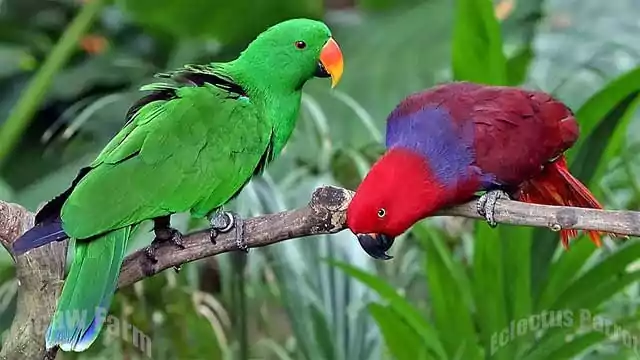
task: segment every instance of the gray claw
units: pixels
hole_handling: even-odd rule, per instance
[[[236,216],[235,221],[235,231],[236,245],[238,249],[246,253],[248,253],[248,248],[244,241],[244,222],[242,218]]]
[[[214,244],[216,243],[215,238],[221,233],[226,233],[235,228],[236,245],[241,251],[248,252],[247,246],[244,242],[244,222],[240,216],[232,212],[223,212],[218,212],[210,218],[210,227],[211,225],[210,234],[211,240]]]
[[[218,235],[218,231],[215,228],[211,227],[210,230],[210,238],[211,242],[215,245],[216,244],[216,240],[215,240]]]
[[[238,216],[231,212],[220,211],[216,213],[213,217],[210,218],[210,224],[211,228],[216,229],[217,232],[221,233],[225,233],[231,230],[234,225],[235,218]]]
[[[158,243],[154,241],[145,250],[145,255],[149,260],[150,262],[154,264],[158,262],[157,255],[156,257],[155,253],[157,249]]]
[[[495,205],[498,199],[510,199],[509,195],[505,192],[501,190],[491,190],[482,195],[477,201],[476,205],[478,214],[479,214],[485,218],[489,226],[493,228],[497,227],[497,223],[495,220]]]
[[[487,199],[486,194],[484,194],[477,200],[476,205],[476,207],[478,214],[484,217],[486,216],[485,208],[487,201]]]

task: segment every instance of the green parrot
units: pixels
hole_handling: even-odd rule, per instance
[[[189,211],[195,217],[207,217],[211,224],[213,242],[218,233],[234,230],[238,247],[246,251],[242,233],[242,221],[237,215],[221,210],[249,181],[279,155],[292,133],[299,113],[303,85],[313,77],[332,77],[332,88],[339,82],[343,69],[342,54],[328,27],[322,22],[306,19],[293,19],[276,24],[262,33],[232,62],[188,66],[157,76],[166,79],[164,83],[154,83],[141,88],[152,91],[133,105],[126,115],[127,122],[90,165],[80,170],[70,188],[46,204],[36,215],[36,225],[13,244],[14,253],[18,255],[45,244],[70,238],[75,240],[75,255],[52,321],[46,333],[46,349],[58,346],[64,351],[84,351],[95,341],[106,319],[129,239],[141,222],[153,219],[156,237],[147,251],[150,262],[157,261],[153,252],[161,241],[170,241],[182,249],[182,234],[170,225],[170,214]]]

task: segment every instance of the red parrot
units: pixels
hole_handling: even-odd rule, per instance
[[[372,257],[385,260],[391,258],[386,252],[392,245],[395,237],[403,233],[419,220],[429,216],[441,209],[471,200],[478,191],[486,191],[478,200],[478,212],[485,217],[490,226],[495,227],[494,212],[495,202],[502,197],[530,203],[602,209],[601,205],[583,184],[570,174],[563,153],[575,143],[579,135],[579,127],[573,113],[567,106],[543,92],[525,90],[511,87],[489,86],[463,82],[442,85],[408,96],[388,115],[386,133],[386,152],[373,166],[358,188],[347,210],[347,226],[357,237],[364,250]],[[567,249],[569,240],[577,236],[577,230],[561,230],[562,245]],[[591,240],[599,247],[601,232],[588,231]]]

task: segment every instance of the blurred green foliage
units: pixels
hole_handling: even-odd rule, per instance
[[[117,0],[117,4],[123,8],[135,21],[151,32],[157,34],[165,34],[177,38],[215,39],[225,44],[242,43],[250,41],[256,35],[272,24],[294,17],[303,17],[321,19],[324,11],[322,0],[283,0],[272,3],[259,0],[248,0],[231,2],[222,6],[217,2],[206,0],[192,0],[185,7],[185,2],[180,0],[163,0],[162,6],[158,6],[158,2],[153,0]]]
[[[382,150],[384,118],[404,96],[442,81],[465,80],[539,88],[554,94],[575,109],[583,131],[580,142],[569,154],[572,170],[610,208],[637,208],[640,198],[636,104],[640,87],[637,45],[632,43],[634,1],[622,1],[607,11],[598,0],[568,1],[520,0],[497,21],[493,8],[509,1],[469,0],[366,0],[180,1],[118,0],[105,3],[86,26],[69,33],[70,22],[84,9],[76,0],[0,0],[0,127],[25,97],[31,96],[12,152],[5,158],[0,177],[0,197],[33,208],[65,188],[73,176],[121,128],[125,111],[138,96],[137,89],[155,73],[189,63],[232,59],[256,34],[275,22],[298,15],[327,20],[345,54],[345,75],[339,87],[331,92],[326,81],[315,80],[306,86],[302,114],[292,140],[281,158],[244,190],[231,206],[246,217],[304,205],[315,187],[329,183],[354,188]],[[638,241],[617,244],[608,240],[601,251],[581,238],[567,253],[558,248],[558,235],[545,230],[504,226],[492,230],[483,223],[460,219],[426,219],[396,243],[392,262],[373,263],[349,233],[308,238],[252,250],[249,255],[229,254],[186,264],[178,275],[170,270],[118,292],[111,312],[151,336],[153,359],[305,359],[309,360],[448,359],[627,359],[635,350],[597,329],[566,326],[530,331],[503,344],[495,336],[515,322],[544,311],[567,310],[577,319],[581,310],[608,317],[632,333],[638,333]],[[65,359],[142,359],[144,355],[128,341],[105,334],[86,354],[65,354]],[[14,315],[17,286],[11,259],[4,253],[0,263],[0,329],[7,330]],[[174,220],[182,231],[206,227],[179,213]],[[69,45],[57,55],[60,66],[46,68],[66,32]],[[132,251],[150,242],[150,234],[142,232],[130,247]],[[595,19],[593,13],[606,13],[617,18],[615,26]]]

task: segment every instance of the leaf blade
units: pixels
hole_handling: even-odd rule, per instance
[[[456,80],[463,80],[491,85],[503,85],[507,83],[506,62],[502,47],[502,38],[499,23],[495,17],[492,2],[488,0],[456,0],[455,21],[453,33],[452,56],[453,75]]]
[[[422,340],[440,359],[447,359],[446,353],[437,333],[429,323],[425,320],[425,316],[421,313],[403,297],[397,293],[396,289],[391,286],[381,279],[345,263],[334,261],[328,261],[331,265],[335,266],[343,271],[347,274],[363,283],[379,294],[383,298],[388,301],[390,306],[421,336]]]

